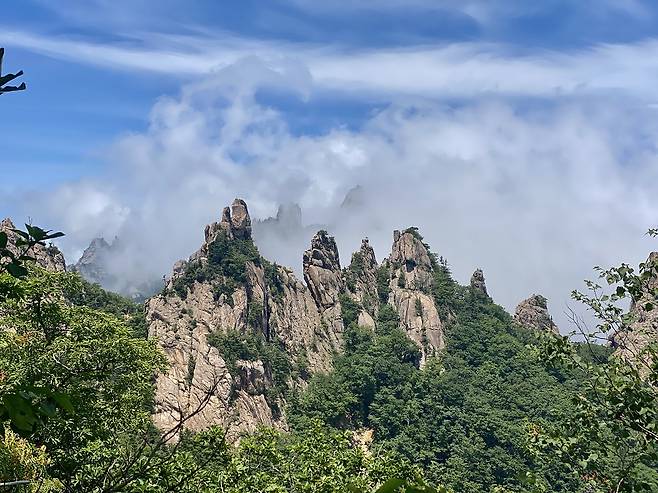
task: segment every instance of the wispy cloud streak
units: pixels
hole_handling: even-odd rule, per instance
[[[575,95],[595,95],[612,93],[654,101],[658,84],[658,40],[652,39],[632,44],[604,44],[569,53],[545,52],[528,54],[515,52],[509,46],[483,43],[458,43],[400,49],[352,50],[347,51],[304,44],[262,42],[231,37],[145,35],[122,43],[99,43],[63,38],[48,37],[17,31],[6,31],[4,40],[6,44],[78,63],[104,66],[113,69],[164,73],[184,80],[220,69],[246,56],[256,56],[275,66],[283,60],[295,60],[307,67],[318,89],[331,89],[364,97],[385,98],[390,96],[447,97],[472,97],[496,94],[505,96],[552,97]]]

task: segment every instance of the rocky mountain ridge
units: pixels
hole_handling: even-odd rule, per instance
[[[420,367],[445,347],[445,320],[440,316],[431,289],[437,262],[415,228],[394,232],[391,254],[379,264],[367,238],[362,241],[361,248],[352,255],[350,264],[343,269],[335,240],[324,229],[315,233],[302,259],[304,282],[298,280],[291,270],[269,262],[261,257],[252,240],[252,222],[245,202],[237,198],[231,206],[223,209],[221,220],[206,226],[204,244],[185,261],[177,262],[163,292],[147,301],[146,310],[149,333],[167,355],[169,370],[157,379],[155,419],[160,428],[169,429],[207,398],[209,404],[185,424],[189,429],[201,429],[213,424],[224,426],[233,437],[264,424],[286,429],[286,418],[282,411],[287,393],[272,393],[273,388],[304,388],[309,375],[330,370],[333,357],[342,350],[345,330],[350,323],[374,330],[380,306],[389,304],[399,316],[400,325],[421,350]],[[285,355],[287,371],[277,376],[272,357],[264,354],[263,347],[276,347]],[[473,288],[486,295],[483,273],[478,270],[474,275]],[[227,354],[230,345],[238,347],[237,356]],[[249,345],[262,348],[251,352],[243,349]]]
[[[378,314],[384,305],[390,306],[399,318],[399,325],[419,347],[421,356],[416,365],[421,366],[445,348],[445,328],[451,317],[449,312],[440,314],[432,289],[433,279],[441,261],[432,255],[416,227],[394,232],[391,253],[379,263],[367,238],[363,239],[360,249],[352,255],[349,265],[342,267],[335,239],[322,229],[314,235],[302,259],[303,282],[291,270],[268,261],[261,256],[253,241],[252,222],[246,202],[237,198],[230,207],[223,208],[220,221],[206,225],[202,246],[186,260],[177,262],[163,290],[145,302],[145,312],[149,336],[166,354],[168,368],[156,381],[154,421],[161,430],[171,429],[183,420],[185,428],[197,430],[213,425],[225,427],[231,440],[262,425],[287,429],[284,407],[290,390],[304,388],[311,374],[330,372],[334,356],[342,351],[345,330],[352,324],[375,331]],[[539,330],[557,331],[547,312],[544,299],[535,296],[519,305],[516,318],[520,324]],[[97,263],[111,245],[99,238],[85,252],[75,269],[81,274],[101,276]],[[37,256],[41,265],[52,270],[65,270],[64,258],[58,250],[41,247]],[[477,268],[471,279],[470,289],[488,297],[484,274]]]

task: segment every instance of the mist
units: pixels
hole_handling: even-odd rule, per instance
[[[490,296],[511,311],[523,299],[536,292],[547,296],[552,314],[564,333],[571,329],[564,313],[573,288],[583,288],[583,279],[593,277],[592,266],[642,261],[654,246],[643,233],[658,222],[658,206],[654,186],[658,181],[657,126],[654,108],[623,98],[554,98],[537,102],[485,94],[467,101],[395,100],[371,113],[358,128],[337,124],[324,132],[293,133],[285,112],[256,98],[261,89],[284,91],[302,104],[319,94],[305,67],[289,62],[275,67],[250,57],[184,86],[177,96],[164,96],[153,103],[147,130],[120,136],[101,152],[106,170],[99,177],[65,183],[50,194],[22,198],[20,212],[40,224],[67,232],[60,243],[69,264],[75,262],[93,237],[120,238],[121,254],[112,256],[111,274],[136,284],[168,275],[175,260],[186,258],[202,244],[204,225],[220,218],[222,208],[236,197],[246,199],[253,221],[275,217],[281,204],[297,204],[301,209],[295,221],[270,221],[254,225],[256,243],[265,256],[300,273],[302,254],[316,229],[323,227],[336,237],[343,266],[367,236],[380,261],[390,253],[393,230],[416,225],[433,251],[447,259],[457,281],[466,283],[474,269],[483,268]]]

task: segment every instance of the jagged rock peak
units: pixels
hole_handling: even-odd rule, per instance
[[[549,331],[559,335],[559,330],[553,321],[547,309],[547,300],[543,295],[534,294],[519,304],[516,309],[514,318],[520,325],[537,330]]]
[[[394,239],[390,261],[395,265],[399,265],[406,264],[407,268],[406,270],[409,271],[417,267],[423,268],[427,270],[431,270],[431,262],[429,253],[423,242],[421,237],[416,228],[409,228],[401,233],[399,230],[394,231]]]
[[[244,200],[236,198],[231,205],[231,224],[234,237],[242,239],[250,239],[252,230],[251,223],[251,219],[248,211],[246,202]]]
[[[357,258],[360,257],[360,262],[362,262],[362,265],[365,270],[369,271],[377,267],[377,263],[375,254],[374,250],[370,244],[368,238],[364,238],[361,243],[360,251],[353,254],[351,264],[354,264],[356,259]],[[357,253],[359,254],[357,257]]]
[[[104,238],[100,237],[93,239],[83,253],[79,260],[70,269],[79,273],[88,281],[102,285],[106,284],[106,279],[107,275],[106,268],[106,258],[112,247]]]
[[[471,277],[470,284],[471,288],[484,294],[484,295],[488,295],[487,289],[486,287],[485,278],[482,270],[478,268],[474,272]]]
[[[278,207],[276,216],[276,220],[280,223],[284,225],[289,226],[302,227],[302,211],[300,206],[296,203],[292,203],[290,204],[283,204]]]
[[[39,266],[47,270],[58,272],[62,272],[66,271],[66,265],[64,257],[60,250],[56,247],[52,245],[45,246],[38,244],[31,249],[30,254]],[[8,239],[8,243],[7,247],[12,253],[17,254],[19,250],[15,245],[19,235],[12,230],[16,229],[14,224],[10,218],[5,218],[0,223],[0,231],[6,232]]]
[[[209,243],[213,241],[219,231],[224,231],[229,238],[238,239],[251,239],[252,235],[252,225],[246,202],[242,199],[236,198],[230,207],[224,207],[220,223],[215,222],[205,227],[205,242]]]
[[[353,209],[360,208],[364,207],[366,203],[365,192],[364,188],[360,185],[356,185],[349,190],[348,191],[343,200],[340,207],[344,209],[348,209],[353,208]]]
[[[330,270],[335,271],[340,271],[339,253],[337,247],[334,237],[330,236],[326,230],[319,230],[314,236],[311,241],[311,248],[304,253],[304,265],[310,264]]]
[[[422,290],[426,291],[430,288],[433,268],[430,254],[421,236],[416,228],[408,228],[402,232],[398,231],[394,231],[394,240],[391,254],[388,260],[400,286],[415,290]]]
[[[85,250],[75,266],[77,269],[80,265],[89,264],[93,262],[97,259],[100,254],[107,251],[111,248],[110,244],[102,237],[98,237],[93,239]]]
[[[418,344],[422,351],[421,366],[425,363],[428,357],[434,355],[444,347],[443,323],[440,318],[436,304],[430,293],[432,283],[433,271],[432,262],[429,251],[416,228],[408,228],[402,232],[394,230],[394,240],[391,254],[387,262],[391,270],[389,303],[395,307],[400,318],[400,324],[405,329],[407,336]]]
[[[319,307],[327,308],[336,305],[338,301],[338,296],[343,284],[338,249],[334,238],[324,230],[319,230],[311,240],[311,247],[303,253],[303,266],[304,278],[312,295]]]

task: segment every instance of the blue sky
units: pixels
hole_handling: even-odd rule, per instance
[[[142,50],[156,54],[173,46],[183,54],[202,55],[204,43],[256,43],[259,48],[285,43],[286,52],[294,52],[296,45],[345,53],[382,49],[416,49],[460,43],[494,43],[504,45],[505,52],[521,54],[576,53],[607,43],[631,44],[644,41],[658,35],[658,3],[629,0],[588,1],[550,0],[539,2],[501,0],[496,2],[476,1],[356,1],[316,2],[308,0],[238,1],[146,1],[116,2],[97,0],[28,0],[4,6],[0,30],[31,38],[3,41],[8,49],[6,69],[25,69],[30,93],[2,100],[4,117],[1,129],[4,153],[2,166],[9,168],[8,186],[23,186],[28,177],[48,182],[92,173],[101,163],[93,158],[95,151],[120,133],[145,128],[150,107],[159,95],[175,93],[182,82],[192,80],[199,72],[185,74],[184,69],[140,69],[139,62],[131,66],[95,58],[94,48],[112,47],[127,54]],[[283,95],[264,96],[264,102],[289,112],[290,126],[299,132],[323,131],[339,122],[356,126],[376,104],[389,104],[386,95],[376,102],[324,92],[303,101]],[[88,55],[69,54],[65,43],[89,48]],[[178,44],[173,38],[178,36],[190,37]],[[31,136],[32,131],[40,136],[37,143]],[[207,60],[208,69],[214,66],[211,58]],[[49,47],[50,42],[64,45]]]
[[[367,233],[383,257],[390,246],[390,230],[413,221],[452,263],[458,276],[466,279],[475,266],[483,266],[493,288],[508,308],[536,288],[563,305],[571,289],[588,275],[590,265],[641,259],[650,247],[642,233],[658,221],[658,206],[652,184],[658,177],[658,3],[639,0],[368,0],[175,1],[171,0],[26,0],[5,5],[0,23],[0,44],[6,48],[4,71],[24,70],[28,91],[0,97],[1,213],[67,231],[61,245],[71,262],[95,235],[133,237],[136,260],[121,267],[138,275],[160,275],[197,246],[200,231],[236,194],[246,198],[256,218],[272,215],[280,202],[300,202],[307,222],[332,225],[345,259]],[[263,242],[265,253],[296,268],[303,246]],[[369,206],[345,217],[339,206],[347,191],[362,185]],[[178,231],[163,248],[158,234],[169,228]]]

